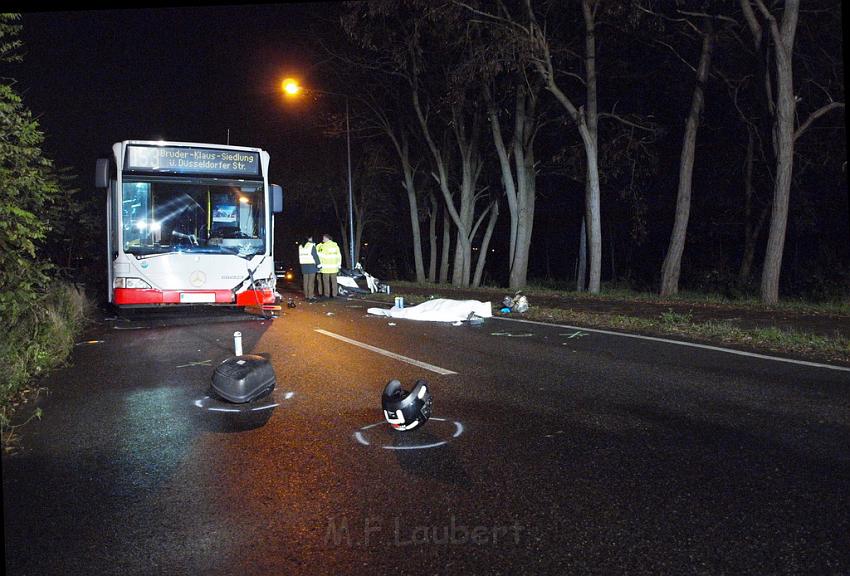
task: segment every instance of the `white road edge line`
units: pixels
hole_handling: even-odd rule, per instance
[[[497,316],[492,316],[493,319],[524,323],[545,326],[557,327],[616,336],[640,339],[717,351],[732,354],[800,365],[850,372],[850,367],[827,364],[774,356],[697,343],[620,332],[561,324]],[[363,300],[369,302],[386,305],[388,303],[381,301]]]
[[[404,356],[367,344],[321,329],[314,329],[316,332],[371,351],[400,361],[405,362],[442,375],[456,375],[456,372],[423,362]]]
[[[582,327],[529,320],[493,316],[494,319],[538,325],[571,329],[623,337],[640,339],[671,344],[697,348],[728,353],[738,355],[807,366],[850,372],[850,367],[826,364],[762,354],[709,345],[649,336]]]

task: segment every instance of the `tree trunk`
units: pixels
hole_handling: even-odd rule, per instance
[[[578,261],[577,284],[576,290],[579,292],[583,292],[586,287],[586,261],[587,251],[586,242],[587,238],[586,223],[586,218],[584,215],[581,222],[579,248]]]
[[[793,88],[793,48],[800,0],[786,0],[781,28],[760,1],[759,5],[770,24],[773,39],[776,73],[776,114],[774,128],[774,138],[777,157],[776,164],[772,210],[761,283],[761,300],[767,304],[776,304],[779,299],[779,283],[786,232],[793,167],[794,145],[794,124],[796,103]]]
[[[517,236],[517,244],[510,273],[509,286],[512,290],[519,290],[525,288],[527,281],[527,273],[530,260],[531,240],[534,216],[535,191],[531,190],[520,193]],[[523,187],[534,187],[533,181],[524,183]]]
[[[456,228],[455,241],[455,246],[454,259],[452,267],[452,275],[451,282],[453,287],[462,287],[466,285],[463,282],[464,266],[466,254],[466,248],[463,243],[465,235],[459,228]],[[470,256],[471,254],[471,245],[470,247]]]
[[[755,254],[756,249],[759,237],[768,213],[768,207],[766,206],[761,211],[758,219],[755,225],[748,226],[749,230],[745,234],[743,255],[738,277],[739,285],[746,286],[750,281]]]
[[[391,121],[388,115],[378,108],[370,107],[379,124],[393,145],[401,165],[403,177],[403,187],[406,191],[413,244],[414,266],[417,283],[422,283],[425,279],[420,225],[419,220],[417,196],[415,185],[415,169],[410,160],[410,151],[408,133],[403,123],[398,125]]]
[[[345,225],[340,224],[341,228],[341,248],[343,255],[344,261],[348,267],[350,267],[349,244],[348,236]]]
[[[443,152],[436,144],[432,136],[420,100],[415,82],[412,92],[413,104],[423,136],[434,160],[437,180],[448,212],[457,229],[457,240],[452,285],[456,287],[469,287],[471,273],[471,230],[474,219],[476,183],[480,172],[481,164],[479,145],[481,113],[478,109],[472,110],[472,124],[468,135],[464,105],[465,99],[454,103],[451,110],[452,116],[451,129],[458,147],[461,172],[459,191],[459,206],[455,206],[451,189],[447,163],[443,160]]]
[[[428,281],[432,283],[436,282],[437,261],[438,257],[436,228],[439,211],[439,206],[435,196],[431,193],[430,198],[431,210],[430,208],[429,229],[430,253],[429,264]]]
[[[514,122],[512,145],[513,167],[503,138],[497,110],[490,93],[489,89],[485,89],[485,96],[488,100],[491,127],[510,215],[509,259],[509,285],[511,289],[516,290],[524,288],[526,284],[536,191],[534,168],[533,142],[534,138],[535,95],[528,92],[522,84],[516,87]]]
[[[751,129],[748,129],[748,143],[745,161],[744,190],[745,197],[744,220],[744,243],[743,254],[738,275],[738,286],[745,286],[749,284],[757,243],[768,212],[768,206],[762,208],[757,219],[753,222],[753,199],[754,195],[753,176],[754,152],[755,138]]]
[[[696,136],[698,132],[700,117],[704,104],[704,87],[709,75],[713,42],[713,32],[711,18],[705,18],[704,33],[696,84],[693,92],[691,105],[687,120],[680,161],[680,170],[674,224],[667,253],[662,267],[661,296],[678,294],[681,263],[687,232],[691,200],[693,167],[694,163]]]
[[[616,284],[615,252],[615,238],[614,229],[610,219],[608,220],[609,226],[608,238],[611,270],[611,278],[610,280],[612,285]]]
[[[511,170],[510,159],[502,133],[498,110],[489,87],[485,83],[484,94],[487,104],[491,130],[501,173],[501,178],[506,197],[509,210],[510,222],[508,267],[512,270],[516,244],[518,215],[517,210],[517,192],[513,174]],[[523,88],[517,87],[517,101],[519,101],[519,93]]]
[[[410,188],[407,191],[408,204],[410,211],[410,216],[413,244],[415,272],[417,282],[421,283],[425,281],[425,276],[421,240],[421,233],[419,224],[417,200],[415,191]]]
[[[358,208],[355,204],[356,210],[354,213],[355,219],[355,238],[354,261],[350,266],[353,270],[355,263],[360,262],[360,255],[362,243],[362,237],[366,222],[366,210],[365,206]]]
[[[443,222],[442,247],[439,282],[442,284],[448,283],[448,277],[449,261],[451,246],[451,218],[445,205],[443,208]]]
[[[586,200],[585,205],[588,232],[589,271],[588,290],[591,294],[598,294],[601,289],[601,267],[602,251],[601,228],[601,199],[598,166],[598,116],[597,109],[598,95],[596,69],[595,22],[595,10],[598,6],[597,0],[583,0],[582,7],[585,24],[586,109],[579,126],[586,152],[587,166]]]
[[[565,109],[578,128],[585,151],[587,164],[585,199],[585,218],[588,231],[590,266],[590,275],[588,288],[591,293],[599,293],[601,286],[601,235],[600,190],[598,159],[598,131],[596,59],[595,32],[595,11],[599,5],[597,0],[582,0],[582,8],[585,25],[585,80],[586,106],[578,108],[558,85],[550,48],[544,29],[538,25],[530,2],[526,2],[527,11],[531,24],[529,30],[534,44],[541,56],[533,62],[548,89]]]
[[[340,230],[340,240],[342,245],[341,249],[343,253],[344,262],[348,263],[348,268],[353,268],[353,263],[351,263],[350,250],[349,245],[348,218],[341,214],[337,200],[332,194],[329,194]]]
[[[536,94],[522,92],[523,98],[517,104],[514,147],[514,163],[516,175],[517,207],[517,220],[516,245],[510,269],[509,287],[513,290],[525,289],[527,282],[527,272],[530,259],[531,242],[535,212],[536,191],[535,158],[533,145],[535,128],[533,119],[536,113]]]
[[[413,169],[410,162],[408,140],[406,134],[402,132],[401,149],[400,153],[404,177],[404,185],[407,195],[413,243],[415,273],[417,282],[421,283],[425,281],[425,276],[423,260],[417,198]]]
[[[480,286],[482,276],[492,234],[498,218],[499,209],[499,205],[498,201],[494,201],[491,206],[490,211],[490,215],[487,227],[479,249],[479,254],[473,279],[472,286],[476,288]]]
[[[589,267],[588,290],[591,294],[599,294],[601,287],[601,221],[600,198],[600,186],[598,170],[598,153],[594,136],[592,144],[586,144],[588,167],[588,180],[586,189],[585,215],[588,231],[588,245]]]

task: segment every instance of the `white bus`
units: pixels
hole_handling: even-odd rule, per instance
[[[273,253],[273,214],[282,211],[283,198],[280,186],[268,184],[269,154],[257,148],[194,143],[128,140],[112,145],[112,158],[97,160],[96,185],[107,190],[108,301],[119,307],[134,307],[200,304],[244,307],[274,304],[276,280]]]

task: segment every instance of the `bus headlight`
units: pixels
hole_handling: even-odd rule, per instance
[[[113,281],[113,288],[151,289],[150,284],[140,278],[126,277],[115,277]]]

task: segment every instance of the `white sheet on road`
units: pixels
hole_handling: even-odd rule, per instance
[[[367,313],[395,318],[425,321],[454,322],[466,320],[471,313],[483,318],[488,318],[492,317],[491,303],[471,300],[433,299],[414,306],[402,308],[393,307],[388,309],[384,308],[368,308]]]

